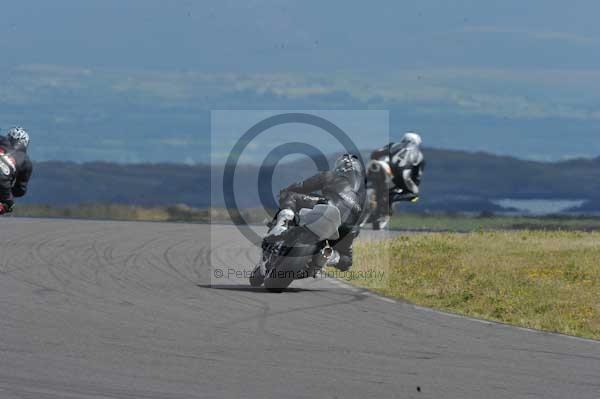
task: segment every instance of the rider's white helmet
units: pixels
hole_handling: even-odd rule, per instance
[[[404,146],[403,147],[413,146],[420,147],[422,143],[422,139],[420,135],[414,132],[407,132],[403,137],[400,143]]]
[[[26,130],[21,127],[14,127],[9,130],[7,136],[9,140],[14,147],[22,147],[23,149],[27,149],[29,142],[29,135]]]

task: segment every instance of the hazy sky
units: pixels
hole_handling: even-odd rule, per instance
[[[43,63],[91,67],[110,66],[114,67],[195,69],[232,72],[269,71],[332,71],[343,69],[374,71],[413,67],[570,68],[598,68],[600,64],[600,26],[597,22],[600,6],[597,1],[517,0],[494,1],[432,0],[363,2],[359,1],[221,0],[217,1],[169,0],[23,0],[3,2],[0,18],[0,42],[5,53],[0,62],[7,64]]]
[[[491,151],[538,159],[600,155],[600,26],[597,22],[600,6],[599,1],[515,0],[494,1],[438,0],[360,2],[356,1],[224,0],[219,1],[167,0],[23,0],[1,2],[0,19],[0,128],[24,120],[40,131],[46,151],[38,150],[41,158],[53,157],[50,144],[94,132],[85,149],[66,156],[70,159],[144,160],[144,149],[137,144],[122,142],[109,120],[135,136],[153,130],[131,118],[115,123],[134,109],[141,121],[144,110],[155,113],[153,139],[179,143],[205,133],[209,109],[225,106],[267,107],[372,107],[391,110],[392,129],[422,129],[431,146]],[[190,122],[178,129],[167,129],[180,123],[182,116]],[[182,158],[197,162],[203,157],[190,155]],[[161,110],[147,109],[147,102]],[[105,133],[104,141],[93,138]]]

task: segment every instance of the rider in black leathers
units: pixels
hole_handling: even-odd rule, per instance
[[[336,160],[335,170],[319,173],[302,182],[293,184],[280,192],[280,210],[268,235],[267,239],[281,235],[287,230],[287,224],[294,219],[296,213],[303,208],[313,208],[316,204],[329,202],[337,207],[341,213],[342,224],[339,230],[340,239],[330,243],[340,259],[329,264],[341,270],[348,270],[352,265],[352,243],[359,233],[359,227],[366,199],[365,184],[366,180],[364,170],[358,158],[354,155],[344,154]]]
[[[32,172],[32,164],[27,154],[27,149],[29,142],[29,136],[23,128],[18,127],[9,129],[7,136],[0,136],[0,215],[12,211],[15,197],[22,197],[26,194],[29,182]]]

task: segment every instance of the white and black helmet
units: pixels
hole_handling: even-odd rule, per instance
[[[405,134],[400,142],[392,146],[390,150],[392,156],[390,160],[391,164],[398,168],[403,168],[409,165],[411,166],[415,166],[423,162],[423,155],[420,149],[422,142],[421,136],[418,133],[410,132]]]
[[[414,132],[407,132],[403,137],[400,143],[405,147],[415,146],[417,147],[421,146],[422,142],[422,139],[420,135]]]
[[[422,139],[420,135],[416,133],[412,132],[407,132],[402,138],[400,142],[393,144],[390,148],[390,152],[397,155],[394,156],[397,158],[399,153],[403,153],[408,150],[412,151],[415,149],[419,149],[422,144]]]
[[[14,127],[9,130],[7,136],[9,140],[14,147],[19,147],[27,149],[29,142],[29,135],[25,129],[21,127]]]

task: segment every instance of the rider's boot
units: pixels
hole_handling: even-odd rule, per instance
[[[0,200],[0,215],[2,215],[6,213],[11,213],[13,210],[14,202],[11,200]]]
[[[382,215],[379,219],[379,228],[380,230],[384,230],[386,228],[390,221],[391,217],[388,213],[387,215]]]
[[[327,266],[331,266],[341,271],[345,272],[349,270],[351,266],[351,263],[345,262],[341,262],[341,256],[339,252],[340,251],[334,250],[330,258],[328,259]]]

